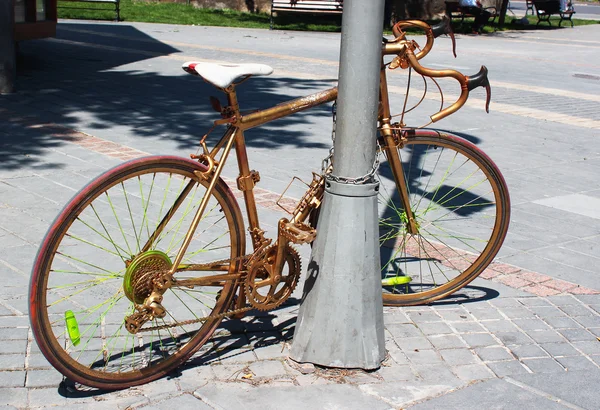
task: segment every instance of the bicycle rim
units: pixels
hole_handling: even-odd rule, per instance
[[[134,303],[141,304],[152,288],[156,273],[169,268],[174,260],[207,187],[206,183],[195,176],[193,171],[206,171],[196,162],[174,157],[148,157],[126,163],[107,172],[93,181],[71,200],[50,228],[38,253],[32,276],[30,291],[30,314],[34,335],[42,352],[52,365],[73,381],[92,387],[108,389],[118,389],[148,382],[162,376],[188,358],[208,340],[222,319],[216,315],[229,310],[236,286],[231,279],[217,285],[191,288],[172,287],[165,292],[161,304],[166,310],[166,316],[149,321],[142,327],[158,327],[158,329],[131,334],[125,328],[124,319],[135,312]],[[181,264],[205,263],[242,256],[244,252],[243,224],[237,203],[225,183],[218,181]],[[183,199],[162,231],[154,240],[149,240],[178,197]],[[175,277],[180,279],[214,274],[218,272],[178,272]],[[237,272],[240,261],[232,261],[227,272]],[[199,322],[183,325],[177,323],[195,320]]]
[[[504,179],[494,163],[480,150],[472,144],[456,136],[440,132],[417,130],[398,151],[402,164],[410,204],[416,223],[417,233],[408,233],[408,219],[389,168],[379,170],[382,175],[380,193],[380,241],[384,304],[397,306],[423,304],[448,296],[468,284],[488,266],[499,251],[508,229],[510,210],[509,194]]]

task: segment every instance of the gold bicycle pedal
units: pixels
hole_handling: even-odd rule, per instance
[[[283,224],[281,228],[281,234],[291,242],[295,244],[299,244],[310,243],[315,239],[317,230],[304,223],[298,223],[288,222]]]

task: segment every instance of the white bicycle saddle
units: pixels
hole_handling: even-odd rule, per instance
[[[252,75],[269,75],[273,72],[273,68],[267,65],[261,64],[221,64],[201,62],[195,62],[187,62],[182,65],[183,70],[191,74],[200,76],[206,81],[219,88],[226,88],[233,83],[236,78]]]

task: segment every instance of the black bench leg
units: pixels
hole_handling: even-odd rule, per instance
[[[116,20],[117,22],[120,21],[120,8],[119,3],[116,3]]]

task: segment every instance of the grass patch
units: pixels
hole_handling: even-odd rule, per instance
[[[566,28],[571,28],[571,23],[567,20],[563,20],[561,28],[559,27],[560,17],[550,17],[551,26],[546,22],[542,22],[537,26],[538,21],[537,16],[526,16],[528,23],[524,24],[520,22],[522,17],[517,18],[507,15],[504,27],[500,27],[496,24],[489,24],[484,27],[484,33],[492,33],[496,31],[523,30],[550,30]],[[473,18],[468,18],[462,23],[456,21],[452,22],[452,26],[455,33],[470,34],[472,31]],[[574,26],[583,26],[587,25],[600,24],[600,21],[579,19],[573,18]]]
[[[268,29],[270,25],[270,15],[265,13],[253,13],[243,12],[227,9],[211,9],[199,8],[183,3],[172,3],[146,2],[131,0],[120,0],[120,15],[122,21],[209,26],[219,26]],[[321,31],[341,31],[341,17],[331,16],[314,16],[310,15],[298,16],[291,13],[275,18],[274,28],[282,30]],[[97,4],[59,1],[58,0],[58,17],[64,19],[111,20],[115,19],[114,5],[101,3]]]

